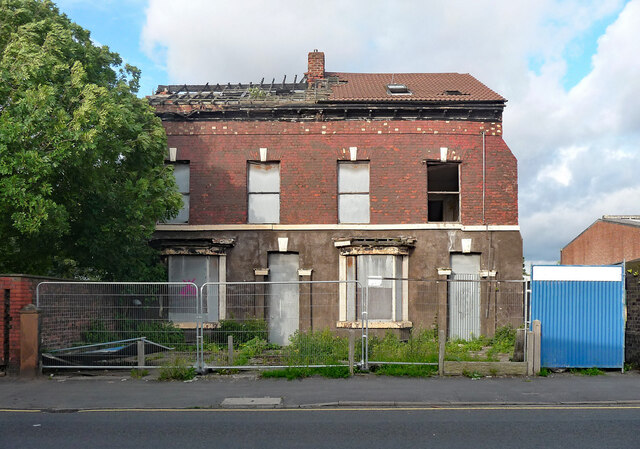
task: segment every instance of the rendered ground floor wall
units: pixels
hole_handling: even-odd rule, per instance
[[[375,324],[376,332],[384,332],[390,329],[403,335],[412,329],[448,328],[449,292],[447,269],[451,268],[452,254],[474,254],[479,256],[479,296],[480,334],[492,336],[497,328],[509,324],[515,327],[521,325],[524,308],[522,283],[506,283],[505,280],[522,280],[522,241],[519,231],[410,230],[295,230],[167,231],[157,231],[154,236],[154,245],[162,248],[165,255],[222,255],[225,259],[223,276],[227,282],[269,281],[269,253],[297,253],[301,276],[296,280],[309,281],[333,281],[345,279],[339,256],[349,248],[360,254],[392,254],[395,247],[407,260],[398,277],[411,279],[402,286],[407,291],[405,316],[392,322]],[[333,284],[300,285],[299,328],[303,330],[311,328],[339,330],[358,325],[345,318],[338,285]],[[235,319],[247,313],[267,317],[264,300],[259,300],[254,313],[243,305],[234,303],[234,286],[230,285],[226,287],[226,308]]]

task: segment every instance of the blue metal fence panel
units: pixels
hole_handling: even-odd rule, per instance
[[[624,286],[622,268],[617,266],[601,268],[616,268],[600,280],[583,280],[590,277],[598,279],[592,267],[572,267],[592,269],[587,276],[571,276],[576,270],[551,270],[559,276],[537,276],[533,267],[532,280],[531,319],[541,321],[542,336],[541,343],[541,365],[545,367],[608,368],[622,368],[624,361]],[[545,267],[545,273],[549,273],[550,267]],[[617,280],[612,280],[611,272]]]

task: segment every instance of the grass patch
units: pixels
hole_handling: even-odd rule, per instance
[[[206,337],[212,343],[222,346],[227,345],[229,335],[233,336],[234,348],[255,339],[267,340],[268,332],[267,322],[263,319],[247,319],[242,321],[230,320],[220,320],[219,327]]]
[[[438,367],[431,365],[378,365],[373,371],[376,375],[393,376],[416,377],[430,377],[435,376],[438,372]]]
[[[510,326],[505,326],[497,329],[494,336],[490,341],[490,345],[491,347],[487,354],[492,357],[499,353],[513,353],[515,345],[517,330]]]
[[[473,379],[479,379],[484,377],[482,374],[476,371],[472,371],[472,372],[465,370],[463,370],[462,373],[463,376]]]
[[[239,345],[238,352],[234,356],[234,365],[247,365],[250,359],[262,355],[265,351],[277,348],[278,346],[269,343],[265,340],[255,336],[253,339]]]
[[[341,367],[304,368],[306,367],[292,367],[281,369],[268,370],[261,373],[261,378],[285,378],[289,380],[300,379],[317,375],[328,378],[349,378],[349,368],[340,366]]]
[[[321,331],[296,331],[290,338],[290,344],[283,348],[283,356],[287,365],[339,364],[348,359],[348,338],[335,335],[327,328]]]
[[[369,359],[373,361],[396,362],[437,363],[438,359],[438,344],[437,329],[419,330],[412,330],[410,338],[405,341],[400,340],[398,336],[391,332],[386,332],[384,338],[371,337],[369,344]]]
[[[498,361],[498,354],[513,354],[517,331],[511,326],[505,326],[497,329],[493,338],[481,336],[468,340],[453,340],[446,343],[446,360],[457,361]],[[481,355],[475,354],[486,348],[485,355]]]
[[[539,372],[538,375],[538,376],[543,377],[547,377],[551,373],[549,369],[542,367]]]
[[[184,381],[193,379],[196,375],[196,371],[194,367],[187,364],[187,362],[182,359],[176,359],[173,365],[165,366],[160,369],[160,374],[158,379],[162,381],[169,381],[171,380]]]
[[[149,371],[146,369],[139,369],[133,368],[135,369],[132,369],[130,374],[132,378],[136,379],[140,379],[149,375]]]
[[[594,376],[605,375],[604,371],[598,368],[594,367],[590,368],[574,368],[570,369],[571,374],[575,374],[587,376]]]

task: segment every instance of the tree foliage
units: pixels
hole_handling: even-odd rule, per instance
[[[163,164],[166,147],[166,137],[161,123],[145,100],[136,97],[140,73],[138,69],[123,63],[118,54],[92,43],[89,32],[71,21],[48,0],[0,0],[0,272],[22,272],[108,279],[151,279],[160,276],[157,255],[147,244],[156,222],[176,214],[181,201],[170,169]]]

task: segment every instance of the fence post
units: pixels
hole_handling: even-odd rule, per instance
[[[534,320],[533,323],[533,371],[535,375],[539,374],[541,366],[541,324],[540,320]]]
[[[531,377],[534,373],[534,344],[533,331],[529,330],[526,330],[526,341],[527,339],[526,352],[527,375]]]
[[[229,366],[233,365],[234,361],[234,354],[233,339],[233,335],[228,335],[228,364]]]
[[[143,337],[137,341],[137,361],[138,367],[144,367],[145,365],[145,338]]]
[[[438,355],[438,370],[439,376],[444,376],[445,372],[444,371],[445,347],[446,341],[446,333],[444,329],[440,329],[438,335],[439,348]]]
[[[354,376],[354,363],[355,341],[355,332],[352,328],[349,331],[348,362],[349,360],[349,370],[350,376]]]
[[[39,344],[40,340],[39,317],[39,312],[35,305],[28,303],[20,312],[20,375],[27,377],[35,377],[40,373],[39,364]]]

